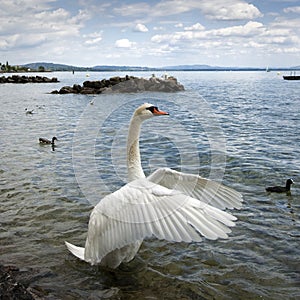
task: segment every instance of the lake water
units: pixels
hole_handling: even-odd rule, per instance
[[[300,82],[285,81],[274,72],[172,72],[187,90],[174,94],[150,93],[111,95],[53,95],[48,93],[63,86],[125,74],[107,73],[74,73],[50,73],[45,76],[58,77],[59,83],[17,85],[9,84],[0,85],[1,102],[0,135],[1,162],[0,167],[0,263],[17,265],[23,270],[38,269],[40,273],[29,286],[41,292],[45,299],[300,299],[300,105]],[[147,174],[163,165],[201,175],[219,181],[241,192],[244,198],[243,209],[233,211],[238,220],[228,240],[206,241],[200,243],[173,243],[151,239],[145,240],[135,260],[115,272],[84,263],[69,254],[64,244],[65,240],[83,247],[86,236],[88,219],[94,204],[107,194],[121,187],[126,180],[125,156],[127,127],[131,114],[136,106],[146,101],[158,105],[160,109],[170,112],[170,116],[148,120],[143,127],[141,141],[143,166]],[[267,194],[264,188],[269,185],[283,185],[290,176],[295,180],[291,194]],[[39,145],[38,137],[58,138],[57,147]],[[150,73],[128,73],[127,74],[150,77]],[[25,114],[25,108],[34,109],[34,114]]]

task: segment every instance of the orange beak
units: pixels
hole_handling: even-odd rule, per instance
[[[169,115],[169,113],[163,111],[157,110],[159,109],[154,108],[153,113],[155,115]]]

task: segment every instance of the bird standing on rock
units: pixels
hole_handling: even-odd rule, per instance
[[[279,186],[267,187],[266,190],[268,192],[274,192],[279,193],[290,192],[291,185],[294,183],[292,179],[290,178],[291,179],[287,179],[286,184],[286,186]]]

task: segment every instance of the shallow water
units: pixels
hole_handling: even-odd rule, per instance
[[[47,93],[66,85],[115,76],[115,73],[91,73],[88,79],[85,73],[50,73],[49,76],[57,76],[61,83],[15,85],[1,84],[0,141],[1,160],[0,169],[0,243],[1,263],[18,265],[25,270],[32,267],[42,270],[42,274],[30,286],[42,291],[47,299],[300,299],[300,223],[299,219],[300,207],[300,83],[285,81],[274,72],[174,72],[174,76],[186,86],[186,91],[174,94],[151,93],[116,95],[52,95]],[[125,143],[129,118],[136,105],[148,101],[169,112],[170,116],[150,120],[143,127],[141,139],[143,166],[147,174],[162,165],[202,175],[219,181],[240,191],[245,199],[242,209],[233,213],[239,218],[228,239],[187,244],[147,239],[133,262],[114,272],[80,262],[69,254],[64,245],[65,240],[78,245],[84,245],[89,215],[92,208],[102,197],[120,187],[126,180]],[[295,179],[291,195],[265,193],[265,185],[284,184],[288,177]],[[39,145],[38,138],[58,136],[57,147]],[[25,108],[34,109],[34,115],[25,114]],[[138,76],[150,76],[150,73],[132,73]]]

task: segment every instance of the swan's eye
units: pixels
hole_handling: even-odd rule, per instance
[[[152,107],[147,107],[146,109],[151,111],[152,114],[153,112],[153,114],[158,111],[159,111],[157,107],[155,106],[150,106]]]

